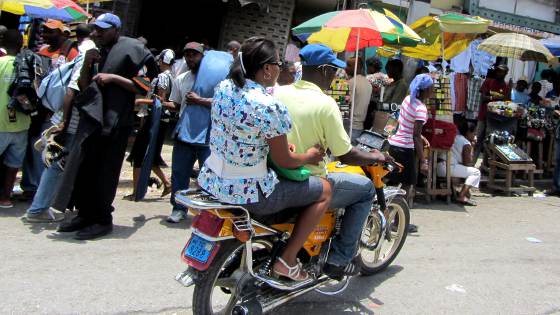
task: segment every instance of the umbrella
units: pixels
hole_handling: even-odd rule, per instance
[[[545,47],[549,49],[549,50],[554,56],[559,57],[560,57],[560,36],[555,36],[557,37],[553,37],[545,39],[540,40],[540,41]]]
[[[4,11],[19,15],[27,15],[33,18],[50,18],[65,21],[85,20],[89,15],[77,4],[70,0],[0,0],[1,10]]]
[[[539,41],[526,35],[515,33],[499,33],[488,38],[479,45],[478,49],[500,57],[508,57],[524,61],[550,62],[555,58],[547,48]]]
[[[321,43],[330,47],[335,51],[339,52],[344,51],[355,51],[358,57],[358,50],[362,48],[380,46],[384,45],[384,37],[394,42],[404,41],[401,39],[406,38],[415,44],[421,41],[421,38],[411,30],[409,34],[405,33],[401,22],[395,17],[392,21],[379,12],[368,9],[359,9],[355,10],[350,10],[329,12],[318,16],[307,21],[299,25],[292,29],[293,33],[301,39],[306,40],[310,43]],[[352,105],[350,111],[350,126],[349,135],[352,136],[352,125],[354,106]],[[354,83],[352,94],[352,104],[355,104],[355,92],[356,86]],[[354,71],[354,77],[356,77],[358,66],[356,57]],[[387,38],[388,34],[393,37]],[[400,27],[396,26],[400,23]]]
[[[82,4],[86,4],[86,12],[89,13],[90,2],[91,3],[96,3],[103,2],[114,1],[112,0],[78,0],[75,2]]]
[[[388,57],[393,55],[397,51],[401,51],[402,54],[409,57],[425,60],[435,60],[443,56],[447,59],[453,58],[466,49],[471,41],[476,37],[478,33],[485,33],[491,21],[478,17],[471,17],[450,13],[435,17],[431,16],[427,16],[422,18],[410,25],[415,32],[427,42],[421,43],[415,47],[404,47],[398,48],[393,46],[382,48],[379,53],[384,56]]]
[[[292,29],[294,35],[303,41],[311,43],[321,43],[331,47],[335,52],[350,51],[355,51],[357,45],[359,49],[370,47],[382,46],[386,44],[391,44],[409,46],[414,46],[422,41],[421,37],[404,24],[393,14],[388,11],[392,16],[385,15],[379,12],[366,9],[359,9],[357,10],[351,10],[330,12],[320,15],[305,22]],[[360,36],[358,41],[358,32]]]

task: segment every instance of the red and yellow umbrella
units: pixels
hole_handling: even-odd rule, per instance
[[[89,16],[81,6],[70,0],[0,0],[1,10],[7,12],[19,15],[27,15],[33,18],[48,18],[55,19],[67,22],[72,21],[85,20]]]
[[[359,9],[355,10],[350,10],[329,12],[318,16],[307,21],[292,29],[293,33],[301,39],[310,43],[319,43],[327,45],[335,51],[339,52],[344,51],[355,51],[358,56],[358,50],[363,48],[381,46],[388,42],[413,46],[422,41],[421,37],[409,28],[404,25],[397,17],[392,14],[390,19],[385,15],[379,12],[368,9]],[[350,107],[350,137],[352,134],[352,123],[354,106]],[[356,85],[353,85],[352,98],[352,104],[355,104],[355,91]],[[356,57],[354,69],[354,78],[356,75],[358,67]]]

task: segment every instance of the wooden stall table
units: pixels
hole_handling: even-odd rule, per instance
[[[536,167],[534,173],[535,174],[539,176],[539,178],[542,178],[544,171],[544,141],[538,141],[536,146],[537,152],[537,160],[535,161],[535,165]],[[526,151],[529,156],[531,156],[533,151],[533,142],[535,141],[526,141],[525,143]]]
[[[438,196],[446,196],[446,201],[449,205],[451,202],[451,198],[453,193],[451,177],[451,151],[446,149],[430,148],[429,157],[429,164],[426,187],[425,189],[420,189],[419,191],[424,194],[427,202],[430,203],[432,198]],[[446,161],[446,166],[445,187],[441,188],[438,187],[437,164],[438,164],[437,159],[440,154],[443,154],[447,156]]]
[[[489,144],[488,149],[490,154],[488,162],[489,164],[489,171],[488,188],[489,188],[495,191],[504,191],[508,197],[513,193],[528,193],[529,196],[532,196],[534,191],[536,190],[534,186],[534,174],[536,167],[535,165],[528,155],[519,148],[514,146]],[[520,171],[527,174],[527,185],[514,185],[514,172],[518,172]],[[496,182],[497,171],[501,171],[505,172],[505,185],[498,185]]]

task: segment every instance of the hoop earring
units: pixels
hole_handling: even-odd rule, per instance
[[[270,80],[272,77],[273,76],[269,73],[267,78],[266,73],[267,75],[266,71],[263,76],[264,79],[266,80]]]

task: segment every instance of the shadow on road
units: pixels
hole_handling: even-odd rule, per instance
[[[380,307],[385,303],[372,296],[376,287],[380,286],[383,282],[395,276],[405,268],[396,264],[388,267],[385,271],[372,276],[356,277],[352,279],[346,291],[338,295],[332,296],[325,296],[318,293],[309,293],[290,302],[272,311],[272,313],[281,314],[319,314],[323,315],[348,314],[362,314],[371,315],[375,314],[375,309]]]
[[[160,224],[168,228],[176,229],[180,229],[185,230],[183,229],[188,229],[192,226],[192,222],[193,216],[187,214],[187,217],[182,221],[178,223],[171,223],[167,222],[167,216],[159,216],[157,217],[161,217]]]
[[[113,228],[113,232],[106,236],[93,240],[91,241],[97,241],[107,239],[128,239],[149,221],[154,220],[163,220],[167,217],[162,215],[157,215],[146,219],[146,217],[142,214],[132,218],[133,222],[132,226],[127,226],[114,224]],[[46,237],[54,241],[62,241],[74,243],[84,243],[84,241],[77,240],[73,239],[74,233],[52,233]],[[43,230],[55,230],[58,225],[54,224],[41,224],[44,226]],[[30,224],[30,228],[34,234],[35,229],[40,229],[39,224]],[[66,220],[69,221],[75,216],[73,215],[67,216]],[[38,233],[42,230],[38,230],[37,234]]]
[[[23,202],[13,201],[15,207],[11,208],[5,208],[0,209],[0,218],[3,217],[21,217],[25,215],[26,211],[30,204],[29,202]]]
[[[468,212],[468,208],[473,208],[470,206],[466,206],[456,203],[446,204],[448,203],[441,201],[437,200],[429,203],[422,201],[419,202],[415,201],[415,207],[411,210],[415,211],[420,210],[435,210],[440,211],[461,212]]]

